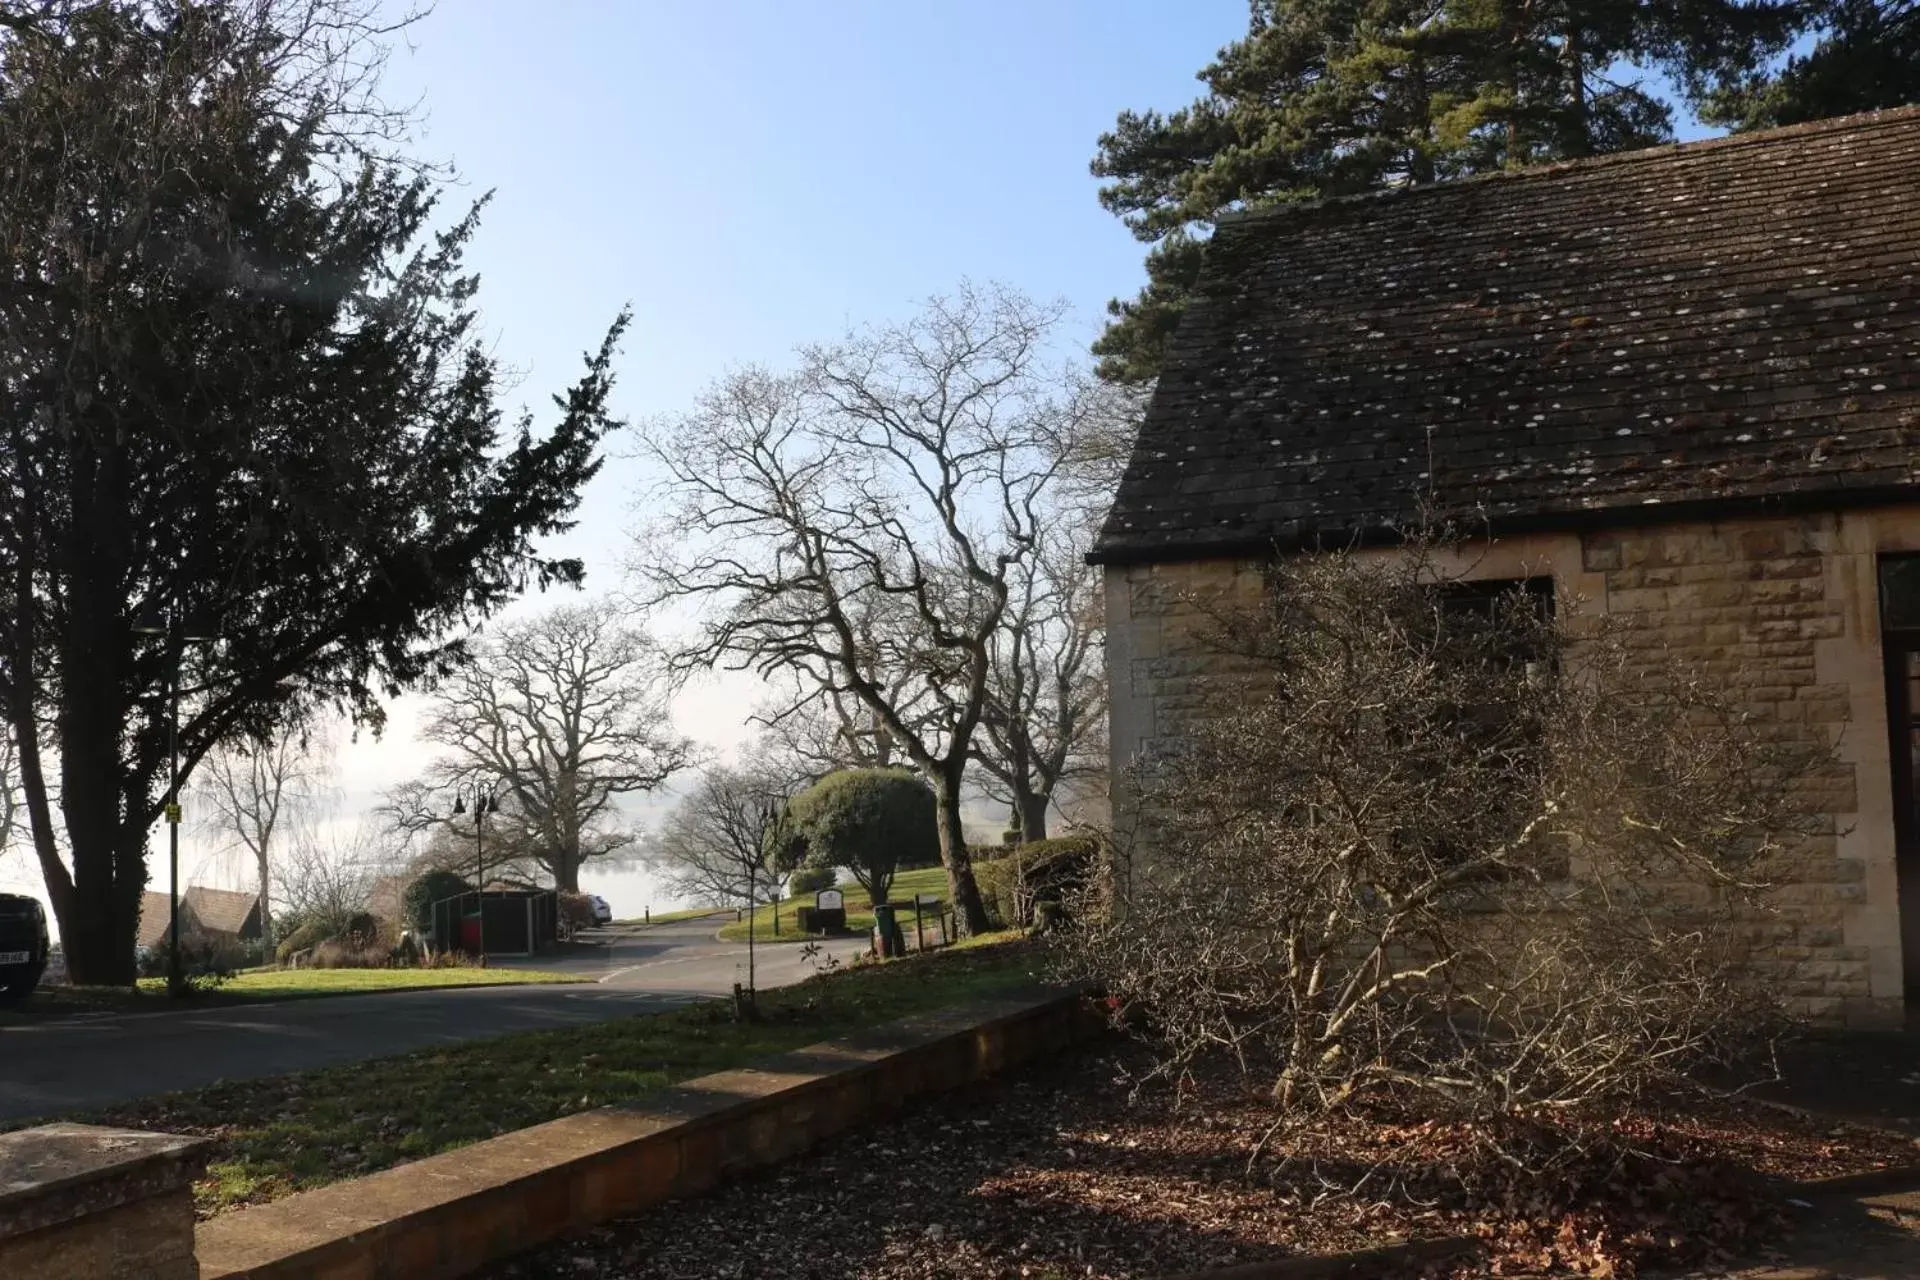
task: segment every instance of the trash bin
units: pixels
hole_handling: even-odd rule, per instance
[[[873,936],[873,950],[875,955],[883,959],[905,954],[904,937],[897,920],[897,912],[894,904],[882,903],[873,906],[875,920]]]

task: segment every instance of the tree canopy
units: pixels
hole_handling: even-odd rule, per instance
[[[325,0],[218,0],[179,5],[126,3],[50,7],[35,21],[0,25],[0,309],[0,693],[17,746],[30,828],[76,981],[128,982],[149,827],[162,815],[169,672],[184,660],[180,746],[187,770],[220,741],[267,737],[290,713],[326,704],[377,720],[380,698],[459,664],[458,632],[529,587],[578,582],[580,562],[539,554],[534,539],[566,529],[581,487],[598,470],[622,315],[602,337],[545,431],[502,412],[499,371],[478,330],[477,281],[462,265],[480,210],[445,219],[419,166],[352,151],[352,101],[320,92],[345,27],[308,22]]]
[[[389,807],[402,828],[418,832],[445,818],[446,797],[463,784],[490,790],[497,804],[487,836],[503,856],[526,861],[551,874],[561,891],[576,892],[582,863],[615,855],[634,844],[636,834],[620,820],[619,796],[651,791],[693,760],[692,745],[671,726],[659,649],[645,630],[630,623],[621,607],[601,601],[563,606],[505,623],[469,647],[469,660],[442,683],[421,728],[420,738],[447,751],[422,778],[393,790]]]
[[[1099,199],[1148,245],[1147,284],[1135,299],[1109,303],[1112,320],[1094,347],[1108,380],[1153,379],[1199,273],[1210,228],[1227,211],[1391,188],[1642,147],[1672,140],[1677,107],[1729,126],[1752,127],[1913,101],[1920,91],[1920,7],[1910,0],[1676,0],[1655,5],[1631,0],[1254,0],[1249,31],[1199,73],[1206,94],[1175,112],[1126,111],[1100,139],[1091,171],[1105,181]],[[1779,61],[1791,42],[1812,31],[1820,37],[1810,52]]]
[[[877,904],[885,902],[897,868],[938,861],[940,849],[934,792],[910,769],[848,769],[830,775],[795,795],[787,804],[773,838],[780,850],[805,849],[805,865],[846,867]]]

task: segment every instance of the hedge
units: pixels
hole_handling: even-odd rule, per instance
[[[1097,836],[1066,836],[1010,847],[975,863],[975,876],[982,893],[1003,926],[1026,928],[1034,926],[1037,908],[1041,916],[1060,913],[1073,893],[1083,887],[1098,858],[1104,856],[1104,842]]]

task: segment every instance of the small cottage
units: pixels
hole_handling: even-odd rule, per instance
[[[1094,558],[1105,567],[1114,795],[1124,804],[1126,764],[1206,714],[1195,684],[1210,659],[1194,639],[1193,593],[1256,580],[1267,558],[1321,545],[1389,548],[1423,508],[1469,518],[1487,538],[1461,558],[1476,578],[1547,581],[1559,596],[1659,629],[1671,649],[1737,689],[1757,717],[1837,739],[1848,773],[1812,789],[1805,802],[1835,821],[1779,897],[1768,960],[1801,1012],[1862,1022],[1895,1020],[1920,993],[1920,240],[1920,110],[1906,109],[1371,196],[1254,211],[1219,227],[1200,289],[1179,330]]]
[[[254,894],[195,885],[183,889],[180,900],[180,930],[183,937],[198,936],[244,941],[257,940],[261,935],[258,897]],[[169,936],[172,912],[168,893],[149,890],[142,893],[141,913],[136,939],[137,947],[151,948],[162,944]]]

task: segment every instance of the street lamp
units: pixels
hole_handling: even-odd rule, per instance
[[[484,934],[485,918],[485,871],[483,837],[483,819],[489,813],[497,813],[499,806],[490,789],[477,780],[468,786],[456,786],[453,816],[457,818],[467,812],[467,797],[471,795],[475,827],[476,849],[476,892],[479,909],[478,945],[481,956],[485,956]]]
[[[179,827],[181,816],[179,800],[179,690],[181,665],[185,644],[212,641],[215,629],[203,619],[182,619],[171,600],[165,607],[150,607],[132,624],[134,634],[164,637],[168,663],[168,734],[169,780],[165,813],[169,835],[169,947],[167,981],[169,994],[177,998],[184,993],[185,985],[181,962],[179,927]]]

